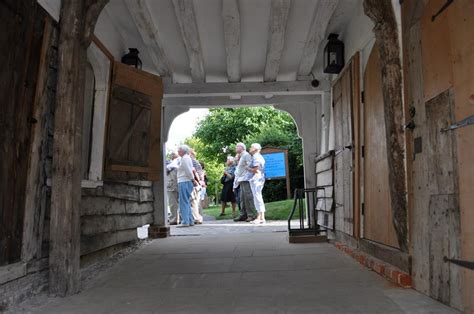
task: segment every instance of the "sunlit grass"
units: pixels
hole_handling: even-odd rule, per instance
[[[266,209],[266,220],[287,220],[290,213],[292,209],[294,200],[287,200],[265,203]],[[217,220],[226,219],[232,219],[232,209],[229,203],[225,211],[225,216],[220,216],[221,210],[220,205],[212,205],[208,208],[203,210],[205,215],[216,217]],[[298,217],[297,212],[294,217],[296,220]],[[235,212],[238,216],[238,207]]]

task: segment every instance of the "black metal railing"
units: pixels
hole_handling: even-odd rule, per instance
[[[288,231],[290,235],[299,234],[311,234],[318,235],[322,231],[319,226],[317,222],[317,213],[316,209],[317,199],[317,194],[318,190],[324,190],[324,188],[313,188],[311,189],[295,189],[294,196],[294,200],[293,207],[288,218]],[[292,225],[296,220],[298,217],[296,228]],[[298,216],[294,217],[296,213]]]

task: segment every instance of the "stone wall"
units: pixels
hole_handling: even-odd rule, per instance
[[[104,182],[103,186],[93,189],[83,189],[83,193],[81,205],[81,255],[84,256],[121,243],[135,241],[137,240],[137,227],[153,223],[153,198],[152,183],[147,181],[137,181],[124,183]]]

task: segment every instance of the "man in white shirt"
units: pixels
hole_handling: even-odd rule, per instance
[[[251,221],[255,219],[256,215],[256,211],[254,206],[253,197],[252,191],[250,186],[249,181],[253,176],[252,172],[248,170],[253,157],[246,151],[246,146],[242,143],[237,143],[236,146],[236,153],[240,155],[240,157],[235,173],[234,186],[234,190],[239,189],[238,196],[239,194],[240,208],[240,216],[233,220],[236,221]]]
[[[177,227],[188,227],[194,225],[194,220],[192,214],[190,203],[191,194],[195,183],[193,171],[193,166],[191,158],[189,155],[190,149],[187,145],[183,145],[178,148],[178,154],[181,158],[180,164],[178,168],[177,175],[179,195],[179,205],[181,222]]]
[[[200,196],[202,185],[204,182],[203,171],[201,166],[199,162],[196,158],[195,151],[191,148],[189,154],[191,158],[193,166],[194,178],[200,184],[193,186],[193,191],[191,195],[191,208],[194,221],[195,224],[203,224],[203,217],[201,214],[202,210],[200,207]]]
[[[170,153],[171,161],[166,165],[167,175],[167,180],[166,184],[167,188],[167,196],[168,204],[170,212],[170,216],[169,219],[170,225],[177,225],[179,217],[178,212],[179,205],[178,200],[178,188],[177,175],[177,171],[179,164],[179,158],[178,153],[174,151]]]

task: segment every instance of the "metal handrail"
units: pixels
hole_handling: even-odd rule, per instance
[[[325,188],[312,188],[310,189],[295,189],[294,196],[294,200],[293,207],[288,218],[288,229],[289,233],[313,233],[317,234],[321,231],[317,222],[317,214],[315,209],[317,202],[317,191]],[[293,219],[297,209],[299,214],[299,228],[295,229],[292,228],[291,223]],[[303,200],[306,200],[307,206],[307,211],[304,210],[304,205]],[[310,207],[310,198],[312,201],[312,209]],[[307,220],[307,227],[305,221],[305,220]],[[310,211],[312,210],[312,214]]]

